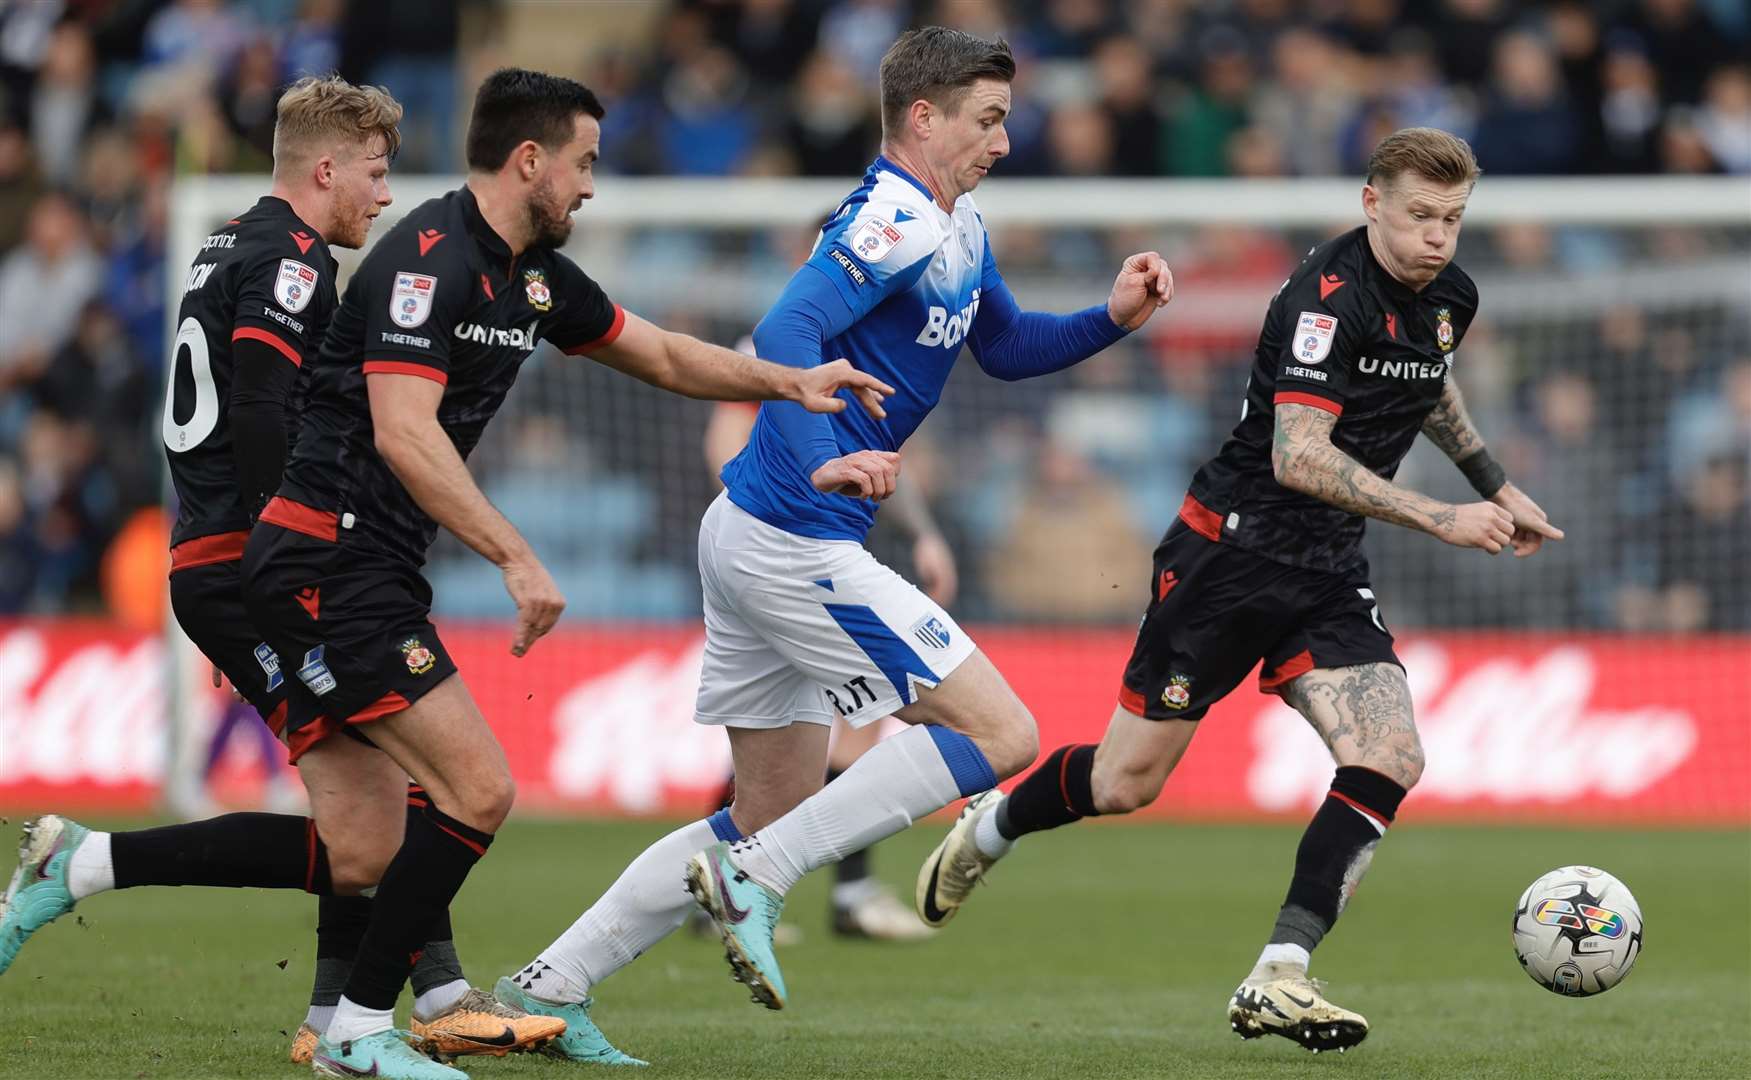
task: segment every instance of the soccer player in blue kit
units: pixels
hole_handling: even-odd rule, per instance
[[[1172,275],[1154,251],[1127,257],[1106,302],[1068,315],[1022,312],[998,272],[970,193],[1009,149],[1005,128],[1015,67],[1008,45],[940,26],[903,33],[881,62],[883,152],[823,228],[817,246],[754,333],[761,355],[803,367],[842,355],[898,389],[879,423],[842,413],[821,424],[788,407],[762,406],[747,447],[722,470],[726,488],[703,517],[699,548],[707,638],[696,719],[728,728],[738,783],[733,806],[668,834],[639,856],[595,905],[515,977],[498,983],[502,1001],[563,1018],[574,1033],[586,1025],[587,992],[681,924],[687,910],[680,875],[717,923],[735,975],[769,1008],[783,1008],[787,993],[770,946],[785,892],[808,871],[858,851],[957,799],[987,790],[1032,762],[1039,742],[1033,717],[995,668],[940,605],[877,560],[862,546],[879,502],[895,491],[901,445],[935,405],[964,343],[985,371],[1006,381],[1048,374],[1086,359],[1139,327],[1172,297]],[[836,714],[859,726],[893,713],[911,726],[878,744],[823,789],[829,729]]]

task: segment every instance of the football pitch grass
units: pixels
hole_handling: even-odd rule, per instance
[[[618,1047],[654,1062],[652,1078],[1022,1077],[1751,1077],[1751,835],[1744,831],[1580,831],[1420,826],[1412,820],[1393,830],[1352,906],[1314,961],[1334,1000],[1367,1015],[1374,1033],[1348,1055],[1312,1055],[1278,1037],[1244,1043],[1226,1028],[1225,999],[1253,961],[1285,888],[1299,828],[1100,822],[1025,841],[943,934],[920,945],[843,942],[826,932],[826,873],[815,874],[793,893],[785,914],[805,940],[780,952],[792,999],[783,1013],[760,1009],[730,980],[718,946],[682,931],[599,988],[595,1017]],[[305,1006],[312,967],[315,900],[301,894],[145,888],[94,898],[35,937],[0,983],[0,1078],[308,1076],[283,1058]],[[505,830],[456,903],[457,941],[472,981],[482,986],[526,963],[666,827],[654,822],[515,823]],[[1568,1001],[1537,987],[1521,972],[1509,946],[1512,907],[1521,890],[1543,871],[1576,861],[1601,865],[1625,880],[1646,916],[1646,951],[1623,984],[1601,997]],[[932,820],[878,848],[877,872],[910,895],[912,873],[947,826]],[[587,1076],[593,1067],[530,1056],[461,1060],[475,1078]]]

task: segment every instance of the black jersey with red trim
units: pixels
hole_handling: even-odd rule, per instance
[[[299,366],[318,346],[336,305],[336,264],[325,241],[280,198],[265,195],[250,209],[207,237],[185,280],[162,420],[162,435],[179,506],[172,532],[173,547],[201,538],[248,532],[251,522],[240,491],[228,417],[234,370],[233,342],[248,338],[262,343]],[[241,554],[241,540],[228,557]]]
[[[306,366],[304,411],[279,494],[261,519],[309,531],[422,566],[438,525],[419,507],[376,450],[366,386],[368,373],[404,374],[430,379],[444,386],[436,419],[466,460],[538,342],[544,340],[573,355],[613,342],[623,328],[625,315],[577,265],[554,249],[532,249],[515,256],[482,217],[473,193],[466,186],[416,207],[374,246],[349,282],[318,355]]]
[[[1271,461],[1275,405],[1288,402],[1320,408],[1337,416],[1331,443],[1383,478],[1392,479],[1442,394],[1458,346],[1477,311],[1478,295],[1471,278],[1451,262],[1420,292],[1397,281],[1374,260],[1363,226],[1313,248],[1272,300],[1261,331],[1241,420],[1221,449],[1195,476],[1181,516],[1208,538],[1234,544],[1286,564],[1339,572],[1361,565],[1364,518],[1277,483]]]

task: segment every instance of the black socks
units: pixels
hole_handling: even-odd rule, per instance
[[[1311,951],[1335,922],[1368,867],[1375,849],[1405,796],[1406,789],[1381,773],[1359,766],[1339,766],[1330,791],[1306,830],[1297,851],[1293,878],[1270,939],[1272,944],[1295,944]]]
[[[1092,744],[1062,746],[1048,756],[1035,770],[1026,776],[999,806],[996,828],[1006,839],[1014,840],[1029,833],[1052,829],[1098,813],[1092,795],[1092,769],[1097,746]]]

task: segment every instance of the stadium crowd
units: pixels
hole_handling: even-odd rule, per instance
[[[1009,37],[1022,60],[1003,176],[1355,176],[1377,137],[1401,125],[1437,125],[1472,139],[1487,176],[1751,172],[1751,12],[1735,0],[1625,0],[1618,2],[1179,0],[656,0],[534,7],[576,40],[574,68],[606,101],[605,171],[627,174],[856,176],[880,135],[873,78],[882,48],[906,25],[930,20]],[[277,89],[300,74],[329,71],[388,86],[409,109],[398,174],[458,170],[457,133],[475,76],[497,63],[529,12],[508,4],[390,4],[316,0],[45,0],[0,8],[0,613],[101,610],[105,577],[125,574],[115,537],[148,537],[162,497],[158,430],[166,336],[166,197],[178,174],[266,171]],[[1398,529],[1371,529],[1379,579],[1401,626],[1563,626],[1665,631],[1751,629],[1751,333],[1744,299],[1525,309],[1493,317],[1488,282],[1557,282],[1652,255],[1745,255],[1745,231],[1651,230],[1625,236],[1525,226],[1468,233],[1459,261],[1485,282],[1486,318],[1463,350],[1467,394],[1498,455],[1571,533],[1545,565],[1507,574]],[[1167,252],[1183,296],[1233,292],[1260,297],[1231,318],[1193,318],[1179,305],[1149,333],[1046,385],[994,386],[965,364],[908,469],[927,484],[965,564],[967,617],[1129,621],[1141,602],[1112,567],[1140,567],[1196,464],[1231,425],[1264,301],[1312,237],[1217,226],[1147,241]],[[556,426],[533,413],[480,459],[490,494],[529,506],[519,523],[577,551],[578,582],[618,583],[586,615],[682,615],[697,609],[690,532],[647,524],[692,522],[708,482],[658,481],[653,469],[698,471],[697,428],[667,434],[679,451],[614,437],[616,396],[570,392],[579,414]],[[996,251],[1012,281],[1075,280],[1138,237],[1006,229]],[[592,531],[579,538],[577,504],[546,497],[553,484],[578,483],[565,440],[588,440],[594,452]],[[1463,498],[1463,480],[1419,453],[1404,478],[1440,497]],[[703,327],[728,342],[748,329],[727,320]],[[790,259],[796,237],[771,246]]]

